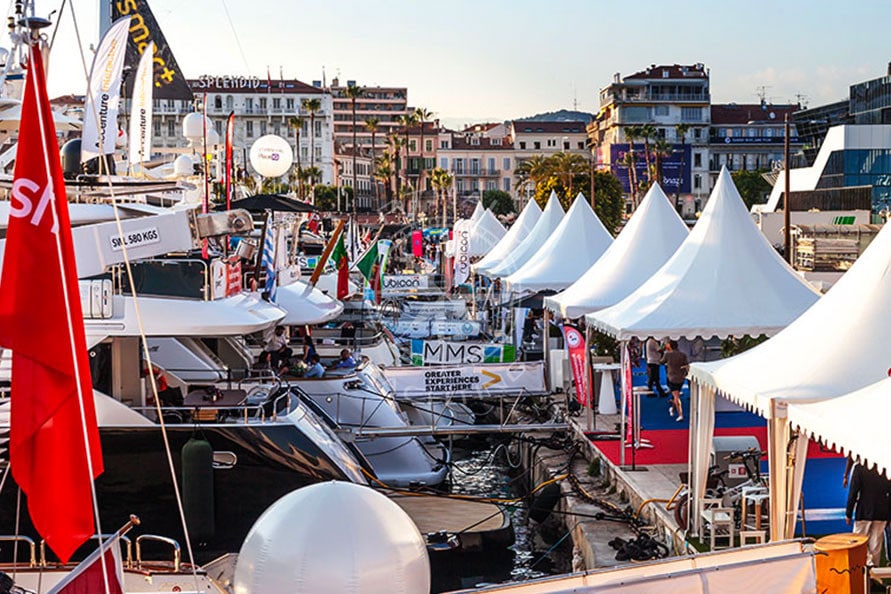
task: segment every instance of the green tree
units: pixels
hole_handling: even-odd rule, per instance
[[[482,195],[482,203],[485,208],[489,208],[495,215],[504,215],[516,212],[515,202],[509,193],[501,190],[485,190]]]
[[[663,170],[664,160],[670,156],[672,152],[672,145],[664,139],[660,138],[656,140],[653,149],[653,154],[655,158],[655,162],[654,166],[655,170],[655,179],[664,190],[663,177]]]
[[[585,187],[574,183],[578,178],[585,177],[588,172],[588,161],[581,155],[573,153],[561,152],[553,155],[548,158],[547,162],[549,174],[558,178],[565,190],[565,197],[569,200],[574,199],[574,188],[579,187]]]
[[[403,186],[410,186],[409,171],[409,159],[410,143],[409,139],[411,128],[417,124],[417,118],[414,112],[410,112],[396,117],[396,121],[404,128],[404,141],[402,145],[405,151],[405,156],[403,164]],[[409,214],[409,200],[410,192],[403,188],[397,188],[397,192],[405,202],[403,212]]]
[[[614,235],[622,221],[625,203],[621,183],[613,173],[608,171],[594,171],[595,203],[594,210],[607,229]],[[537,186],[535,198],[541,207],[545,207],[551,191],[556,193],[564,209],[568,209],[574,196],[570,195],[559,176],[553,174]],[[573,178],[574,187],[590,187],[590,170]]]
[[[770,185],[761,174],[769,170],[763,169],[754,171],[744,170],[735,171],[731,173],[732,178],[744,202],[749,209],[755,204],[764,204],[772,189]]]
[[[454,179],[451,173],[445,169],[441,168],[434,168],[431,172],[431,183],[437,195],[437,203],[436,214],[440,216],[442,227],[446,225],[448,207],[447,202],[448,191],[453,183]]]
[[[332,186],[319,184],[314,188],[315,196],[315,205],[319,210],[328,211],[338,211],[338,191],[341,193],[340,198],[344,205],[344,211],[350,210],[353,200],[353,192],[351,187],[347,186],[336,187]]]
[[[637,196],[638,185],[636,171],[634,144],[636,139],[641,137],[641,126],[633,125],[624,127],[624,132],[629,144],[629,149],[625,156],[626,166],[628,170],[629,188],[629,192],[631,196],[633,208],[636,208],[638,203]]]
[[[644,152],[646,163],[647,179],[641,185],[644,192],[649,189],[655,177],[651,160],[650,139],[656,137],[656,127],[652,124],[648,123],[642,125],[639,127],[640,135],[644,141]]]
[[[290,116],[287,122],[289,127],[293,128],[295,140],[295,155],[296,169],[295,173],[302,169],[300,149],[300,136],[306,119],[298,115],[299,116]],[[299,181],[298,186],[297,195],[302,198],[304,194],[302,180],[300,180],[299,176],[295,175]]]

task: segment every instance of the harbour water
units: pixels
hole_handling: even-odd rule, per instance
[[[570,571],[571,549],[567,538],[555,545],[562,535],[557,535],[555,542],[544,542],[540,531],[534,521],[529,520],[525,500],[514,503],[505,503],[504,507],[509,511],[515,534],[515,544],[506,550],[475,553],[444,553],[431,555],[432,577],[431,592],[436,593],[508,581],[520,581]],[[490,439],[484,442],[478,441],[463,447],[456,447],[453,456],[455,461],[452,476],[452,489],[454,493],[494,498],[510,501],[523,496],[528,490],[528,476],[517,464],[518,454],[508,446],[509,440]]]

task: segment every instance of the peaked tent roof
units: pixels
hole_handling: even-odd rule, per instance
[[[790,323],[818,299],[818,293],[783,261],[751,219],[726,168],[722,169],[707,205],[695,227],[671,259],[645,283],[618,304],[586,316],[587,323],[621,340],[637,336],[698,337],[774,334]]]
[[[836,397],[864,387],[888,376],[887,340],[891,333],[891,318],[888,314],[888,304],[891,299],[891,229],[887,224],[855,263],[821,299],[785,329],[770,340],[742,354],[720,361],[692,365],[691,372],[698,382],[714,386],[718,392],[767,416],[772,399],[807,402]]]
[[[606,250],[613,243],[613,238],[589,205],[585,197],[579,192],[574,202],[550,237],[522,267],[504,280],[512,292],[519,293],[530,290],[535,292],[547,289],[560,290],[575,282]]]
[[[555,193],[552,192],[544,211],[533,229],[518,246],[497,265],[486,271],[486,275],[492,277],[505,277],[516,271],[528,261],[547,240],[558,226],[564,214],[563,210]]]
[[[471,215],[470,219],[471,223],[475,223],[483,216],[484,208],[481,201],[478,201]]]
[[[540,218],[542,211],[535,200],[530,200],[513,224],[496,246],[492,248],[484,258],[472,266],[473,270],[478,274],[483,273],[497,265],[508,255],[526,238]]]
[[[470,233],[469,257],[478,257],[486,255],[503,238],[506,233],[506,229],[497,219],[490,209],[485,209],[485,211],[471,228]]]
[[[544,299],[545,307],[563,317],[572,319],[616,304],[634,291],[664,265],[688,236],[688,230],[658,184],[654,184],[616,239],[603,254],[575,283],[559,294]]]

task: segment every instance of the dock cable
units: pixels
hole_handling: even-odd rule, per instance
[[[605,510],[607,514],[595,514],[600,519],[608,519],[627,522],[631,528],[636,534],[646,523],[638,516],[634,514],[630,506],[623,509],[606,499],[593,496],[584,488],[576,475],[572,473],[568,473],[568,479],[578,496],[584,500]]]
[[[576,525],[569,529],[552,545],[534,561],[529,565],[530,569],[535,567],[539,563],[545,559],[551,553],[559,547],[572,533],[578,526],[578,522]]]

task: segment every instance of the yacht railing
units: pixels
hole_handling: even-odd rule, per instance
[[[34,540],[26,536],[20,535],[0,535],[0,542],[12,542],[14,547],[21,543],[27,544],[29,549],[29,567],[37,567],[36,544]],[[43,563],[42,558],[40,563]]]
[[[127,568],[133,567],[132,544],[130,538],[125,535],[121,535],[119,540],[123,543],[126,557],[123,564]],[[39,563],[40,567],[47,567],[48,564],[46,552],[46,540],[41,540],[39,545],[40,551],[40,558]],[[116,534],[104,534],[100,535],[96,534],[89,539],[99,541],[101,536],[101,541],[107,541],[117,536]],[[33,541],[26,537],[17,537],[20,539],[30,541],[33,549]],[[33,562],[33,550],[32,551],[32,564]]]

